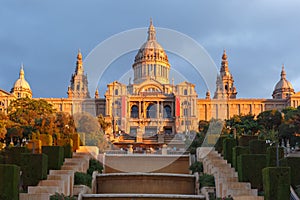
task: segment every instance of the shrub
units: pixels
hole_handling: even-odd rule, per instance
[[[27,148],[31,151],[33,151],[34,148],[34,153],[41,153],[41,150],[42,144],[41,140],[35,139],[33,139],[29,141],[28,142],[26,145]]]
[[[74,179],[74,184],[77,185],[85,185],[89,187],[91,187],[92,177],[91,175],[85,173],[79,172],[75,172]]]
[[[40,134],[40,137],[39,137],[41,141],[43,147],[44,146],[52,146],[53,144],[53,139],[51,135],[47,134]]]
[[[76,197],[64,196],[64,194],[55,193],[55,195],[50,196],[50,200],[76,200],[77,198]]]
[[[4,156],[0,155],[0,164],[5,164]]]
[[[238,177],[240,182],[250,182],[252,187],[253,188],[257,188],[260,192],[263,188],[262,177],[262,169],[266,167],[266,155],[256,154],[250,154],[246,155],[247,154],[238,156],[238,161],[237,165],[238,169]]]
[[[290,173],[290,168],[288,167],[267,167],[262,170],[263,177],[264,195],[265,200],[289,200],[290,198],[290,186],[291,182]]]
[[[258,140],[258,136],[246,135],[241,135],[243,136],[239,137],[238,141],[238,145],[241,146],[245,146],[243,147],[249,146],[249,142],[252,140]]]
[[[237,169],[237,160],[238,156],[245,154],[249,154],[249,148],[247,147],[237,146],[233,148],[232,157],[232,164],[236,171],[237,171],[238,167]]]
[[[59,170],[63,164],[64,160],[64,151],[63,147],[59,146],[43,146],[42,148],[42,152],[48,156],[48,170]]]
[[[270,167],[274,167],[276,166],[277,156],[277,148],[275,147],[268,147],[267,150],[267,166]],[[279,156],[278,158],[280,161],[283,157],[284,159],[284,149],[281,147],[279,147],[278,150],[278,154]]]
[[[19,198],[19,189],[20,171],[20,167],[15,165],[5,164],[0,164],[0,199],[3,200],[18,200]]]
[[[201,162],[197,162],[199,161],[195,162],[188,168],[192,171],[192,173],[198,172],[199,173],[203,172],[203,163]]]
[[[28,186],[34,186],[38,184],[39,180],[42,180],[47,178],[48,162],[48,156],[45,154],[33,154],[25,153],[21,155],[21,165],[23,184],[23,188],[26,192]]]
[[[4,163],[7,164],[14,164],[20,166],[21,154],[24,153],[29,153],[29,150],[25,147],[9,147],[11,148],[7,148],[4,152]]]
[[[92,177],[92,173],[95,171],[98,171],[98,173],[102,173],[103,167],[102,165],[98,160],[94,159],[90,159],[89,162],[89,169],[87,170],[87,174],[91,175]]]
[[[252,140],[249,142],[249,146],[250,154],[266,154],[267,145],[265,141],[263,140]]]
[[[229,137],[225,135],[220,135],[220,136],[214,147],[215,147],[215,150],[219,152],[218,153],[222,154],[223,156],[223,140],[224,140]]]
[[[71,139],[65,138],[67,139],[58,139],[58,146],[60,146],[64,147],[64,158],[72,158],[73,148],[73,140]]]
[[[80,143],[80,135],[78,133],[74,133],[73,135],[72,133],[73,147],[73,152],[76,152],[77,149],[79,149]]]
[[[280,166],[286,167],[290,167],[291,169],[291,184],[293,187],[297,187],[295,186],[300,185],[300,175],[299,171],[300,161],[300,157],[287,157],[281,160],[280,161]]]
[[[199,177],[200,188],[201,187],[213,187],[215,186],[215,182],[214,177],[213,175],[205,174],[203,174],[203,175]]]
[[[231,138],[225,138],[227,139],[223,140],[223,147],[224,159],[225,159],[229,162],[227,163],[232,163],[232,155],[233,147],[237,146],[236,145],[236,140]]]

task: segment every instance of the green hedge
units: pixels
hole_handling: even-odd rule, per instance
[[[203,176],[199,176],[200,189],[202,187],[215,187],[215,183],[214,176],[212,175],[206,174],[201,175]]]
[[[265,200],[289,200],[290,198],[290,193],[291,175],[290,168],[288,167],[267,167],[262,170],[263,177],[264,195]]]
[[[277,153],[277,148],[275,147],[268,147],[267,150],[267,166],[270,167],[276,167]],[[280,159],[284,158],[284,151],[283,147],[279,147],[278,150],[279,160],[282,160]]]
[[[232,164],[236,171],[237,171],[238,167],[237,169],[237,162],[238,156],[245,154],[249,154],[249,148],[247,147],[237,146],[233,148],[232,157]]]
[[[73,154],[73,147],[69,144],[67,144],[63,146],[64,152],[64,158],[72,158]]]
[[[224,159],[226,159],[228,163],[232,163],[232,155],[233,149],[236,145],[236,140],[232,138],[227,138],[223,140],[223,147]]]
[[[5,164],[0,164],[0,199],[3,200],[18,200],[19,198],[19,191],[20,173],[20,167],[15,165]]]
[[[266,155],[256,154],[244,154],[246,155],[242,155],[238,156],[238,164],[237,162],[238,169],[238,177],[240,182],[250,182],[252,187],[253,188],[257,188],[260,192],[263,188],[262,177],[262,169],[266,167]]]
[[[5,160],[3,155],[0,155],[0,164],[5,164]]]
[[[280,166],[285,167],[290,167],[291,169],[291,183],[294,188],[296,188],[296,186],[300,185],[300,175],[299,171],[300,161],[300,157],[287,157],[281,160],[280,161]]]
[[[79,172],[75,172],[74,179],[74,184],[77,185],[85,185],[89,187],[91,187],[92,177],[91,175],[85,173]]]
[[[249,142],[249,146],[250,154],[266,154],[267,146],[266,142],[263,140],[252,140]]]
[[[37,185],[39,181],[47,178],[48,162],[48,156],[45,154],[22,154],[21,157],[21,164],[22,174],[23,184],[23,188],[26,192],[28,186],[33,186]]]
[[[193,163],[189,168],[191,170],[194,175],[195,172],[199,172],[197,173],[201,174],[199,173],[203,172],[203,164],[204,163],[200,162],[197,161]]]
[[[249,142],[252,140],[258,140],[258,136],[246,135],[241,135],[243,136],[239,137],[238,141],[238,145],[241,146],[245,146],[243,147],[249,146]]]
[[[216,146],[214,146],[216,151],[222,155],[223,155],[223,142],[227,137],[228,139],[228,136],[222,135],[220,135],[220,136],[215,145]]]
[[[23,153],[27,153],[31,152],[25,147],[11,147],[6,149],[5,150],[4,152],[5,162],[3,163],[8,164],[14,164],[20,166],[21,154]]]
[[[63,165],[64,159],[64,148],[60,146],[42,146],[42,153],[46,154],[48,157],[48,170],[60,170],[62,165]]]

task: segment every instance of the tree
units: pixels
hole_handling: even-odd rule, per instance
[[[20,98],[11,102],[8,108],[8,115],[9,119],[13,122],[13,125],[9,128],[8,133],[13,133],[17,130],[22,130],[22,134],[26,137],[33,132],[39,131],[41,133],[48,133],[52,134],[55,128],[54,123],[54,114],[55,110],[52,105],[46,101],[41,99],[39,100],[35,100],[27,98]]]
[[[255,120],[255,116],[250,114],[246,115],[235,115],[226,121],[226,127],[230,127],[230,132],[233,133],[234,129],[238,135],[244,134],[253,135],[257,133],[259,129],[257,121]]]
[[[100,127],[103,131],[105,133],[107,129],[111,126],[111,123],[110,122],[106,122],[105,119],[101,113],[97,118],[98,118],[98,121],[100,125]]]
[[[282,121],[282,113],[277,110],[270,110],[260,113],[257,117],[257,121],[260,126],[261,124],[261,128],[264,130],[262,131],[272,131],[270,130],[278,131],[279,129],[279,127]]]
[[[75,132],[76,130],[75,124],[73,116],[68,113],[64,112],[57,112],[56,115],[55,123],[56,129],[56,133],[62,135],[62,137],[67,137],[71,134]]]

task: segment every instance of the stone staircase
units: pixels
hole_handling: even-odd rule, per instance
[[[238,182],[238,175],[237,173],[218,152],[213,149],[215,148],[207,147],[201,147],[197,149],[197,157],[199,161],[203,163],[204,173],[208,174],[213,175],[215,179],[216,191],[216,196],[220,198],[231,196],[235,200],[262,200],[265,198],[261,196],[257,196],[257,189],[251,189],[251,184],[246,182]]]
[[[66,196],[73,195],[78,195],[73,191],[74,185],[74,172],[86,172],[89,167],[89,163],[90,155],[82,153],[74,153],[72,158],[66,158],[63,165],[60,170],[50,170],[46,180],[41,180],[37,186],[28,186],[28,193],[20,193],[20,200],[46,200],[50,199],[50,196],[56,193],[63,194]]]

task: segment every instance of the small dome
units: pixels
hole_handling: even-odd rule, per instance
[[[284,69],[284,65],[283,67],[282,65],[281,78],[275,86],[273,93],[273,95],[272,95],[274,99],[281,99],[286,98],[290,96],[295,93],[292,85],[286,78],[286,73]]]
[[[293,91],[293,87],[292,85],[286,78],[286,73],[284,68],[284,64],[282,67],[281,76],[281,78],[277,84],[276,85],[274,90],[287,89],[292,89]]]
[[[30,97],[31,99],[31,93],[32,95],[31,89],[29,84],[26,80],[24,74],[24,72],[23,65],[20,70],[19,77],[20,78],[16,80],[12,89],[11,88],[11,93],[17,94],[18,98],[23,97]]]

